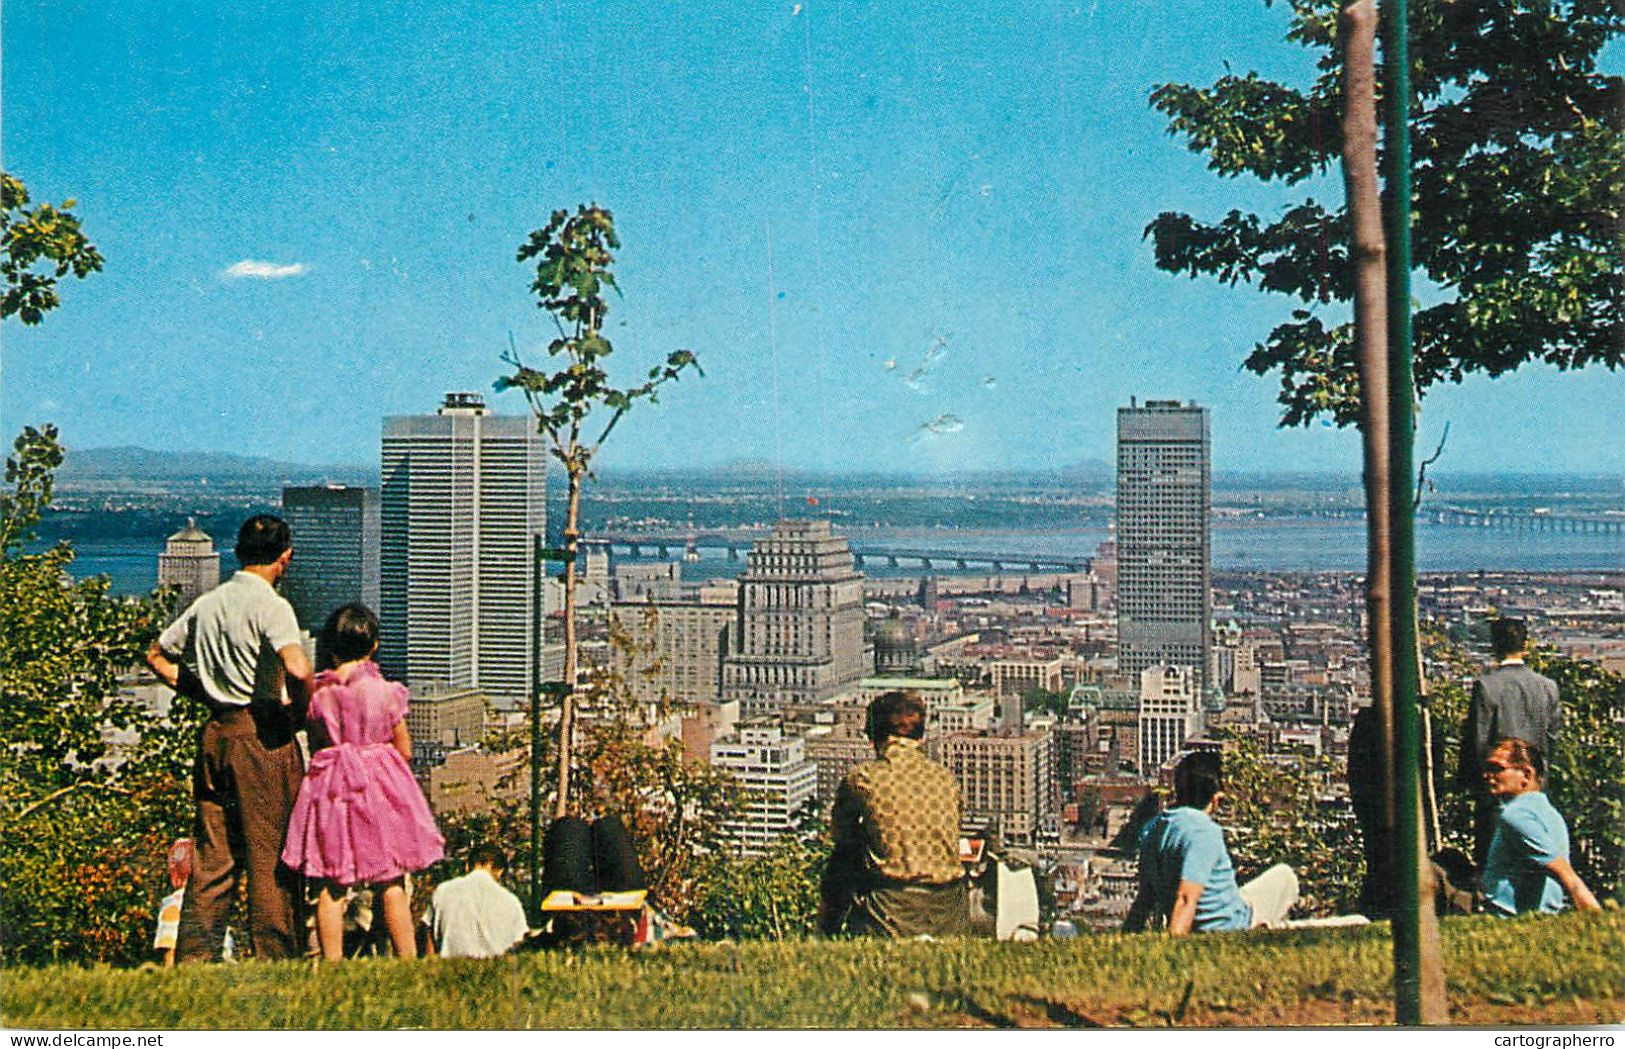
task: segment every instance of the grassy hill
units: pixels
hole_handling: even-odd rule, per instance
[[[1107,934],[1021,945],[975,940],[928,942],[827,941],[679,944],[641,953],[602,947],[578,953],[537,953],[490,960],[360,961],[328,969],[306,962],[148,970],[9,968],[0,976],[0,1020],[9,1029],[179,1029],[888,1028],[1160,1026],[1274,1026],[1391,1023],[1391,942],[1386,924],[1360,928],[1201,936],[1180,942],[1153,935]],[[1477,918],[1447,921],[1443,928],[1452,1023],[1473,1025],[1614,1023],[1625,1017],[1625,914],[1611,913],[1508,920]]]

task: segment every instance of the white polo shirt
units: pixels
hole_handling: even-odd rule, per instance
[[[493,957],[504,953],[523,938],[528,929],[522,905],[516,896],[497,882],[486,869],[476,868],[465,875],[445,882],[436,888],[423,920],[429,927],[438,954],[445,957]]]
[[[283,681],[279,650],[302,640],[293,607],[261,576],[240,570],[227,581],[196,599],[158,638],[159,647],[167,654],[183,658],[193,666],[207,694],[220,704],[236,706],[248,706],[257,692],[267,698],[281,699]]]

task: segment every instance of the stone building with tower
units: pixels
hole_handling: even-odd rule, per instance
[[[220,557],[210,536],[196,526],[195,519],[189,518],[186,527],[168,537],[164,551],[159,557],[157,582],[160,587],[174,586],[179,590],[173,615],[178,617],[195,599],[218,585],[220,581]]]
[[[828,520],[785,520],[777,524],[769,536],[754,543],[740,579],[736,611],[722,668],[722,700],[739,702],[741,717],[773,716],[788,704],[818,702],[855,686],[866,674],[862,581],[845,538],[835,535]]]

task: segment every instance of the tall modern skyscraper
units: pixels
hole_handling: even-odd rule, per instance
[[[739,700],[742,717],[774,715],[786,704],[816,702],[858,685],[865,673],[861,574],[857,572],[846,540],[833,534],[829,521],[781,520],[768,537],[756,542],[748,556],[746,572],[741,576],[735,624],[729,630],[728,653],[723,664],[722,700]]]
[[[533,637],[533,537],[546,531],[546,450],[532,418],[489,415],[478,393],[450,393],[436,415],[385,418],[382,443],[380,619],[383,633],[381,656],[386,670],[413,685],[482,689],[499,707],[519,704],[529,696]]]
[[[1199,694],[1205,693],[1211,625],[1210,532],[1210,440],[1207,408],[1169,400],[1154,400],[1118,409],[1117,514],[1118,629],[1119,669],[1137,681],[1141,672],[1158,665],[1188,666],[1198,673]]]
[[[337,485],[283,487],[282,516],[289,526],[295,551],[280,587],[293,607],[301,627],[317,634],[332,611],[341,605],[359,601],[377,612],[380,602],[380,562],[381,530],[379,490],[372,488]]]
[[[189,519],[186,527],[168,538],[164,552],[159,557],[158,586],[176,586],[179,591],[174,612],[177,617],[199,596],[217,586],[220,581],[220,556],[215,550],[210,536],[197,527],[194,519]]]

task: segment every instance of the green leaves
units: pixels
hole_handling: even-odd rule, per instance
[[[102,268],[103,258],[81,231],[79,220],[70,210],[76,204],[71,198],[58,207],[46,203],[29,208],[30,198],[26,185],[12,175],[0,170],[0,273],[5,277],[5,293],[0,302],[0,320],[17,314],[25,325],[40,324],[46,313],[61,304],[56,289],[57,280],[71,274],[79,280]]]
[[[1227,177],[1246,173],[1263,180],[1279,180],[1290,185],[1324,172],[1335,159],[1339,142],[1337,97],[1325,81],[1308,95],[1249,73],[1245,77],[1225,76],[1207,90],[1179,84],[1162,84],[1150,93],[1151,106],[1169,117],[1169,134],[1184,138],[1190,151],[1208,154],[1210,169]]]
[[[24,554],[21,549],[50,500],[53,471],[64,459],[53,426],[24,429],[6,466],[10,491],[0,496],[0,730],[0,867],[0,937],[10,958],[134,961],[147,957],[148,904],[157,898],[163,846],[185,827],[186,792],[180,787],[196,713],[181,704],[164,719],[125,692],[124,680],[159,631],[164,602],[113,597],[106,577],[72,579],[73,550],[65,543],[39,554]]]
[[[1620,105],[1622,78],[1596,72],[1599,53],[1625,29],[1625,14],[1616,2],[1579,0],[1527,6],[1507,0],[1414,0],[1410,6],[1413,85],[1419,101],[1413,116],[1413,260],[1441,299],[1413,317],[1417,391],[1474,373],[1498,375],[1535,359],[1565,368],[1625,364],[1625,239],[1620,236],[1625,188],[1625,108]],[[1165,83],[1152,90],[1150,104],[1169,118],[1169,132],[1209,159],[1209,168],[1224,177],[1243,175],[1289,185],[1327,172],[1341,145],[1335,0],[1293,0],[1289,40],[1319,52],[1320,76],[1305,90],[1261,80],[1256,74],[1224,76],[1207,88]],[[1342,209],[1327,210],[1309,199],[1270,218],[1235,210],[1213,224],[1169,211],[1146,226],[1160,269],[1285,294],[1313,307],[1350,300],[1349,228]],[[1282,425],[1302,425],[1327,414],[1340,424],[1353,423],[1354,361],[1346,325],[1328,326],[1311,309],[1276,327],[1246,361],[1250,370],[1281,375]]]
[[[1599,899],[1612,898],[1625,902],[1625,676],[1605,670],[1600,664],[1539,648],[1530,654],[1530,667],[1556,681],[1564,712],[1557,754],[1551,757],[1544,790],[1568,824],[1572,864]],[[1434,729],[1442,737],[1442,782],[1447,785],[1441,800],[1441,822],[1447,843],[1470,853],[1474,791],[1458,784],[1458,770],[1469,697],[1468,684],[1480,669],[1455,642],[1435,633],[1423,634],[1430,680],[1429,701]]]
[[[1532,658],[1533,667],[1557,681],[1565,712],[1557,754],[1553,757],[1545,791],[1569,825],[1574,868],[1598,897],[1625,901],[1625,675],[1609,672],[1596,663],[1566,657],[1541,649]]]
[[[1300,877],[1302,896],[1300,906],[1311,915],[1346,913],[1354,908],[1360,889],[1361,855],[1358,827],[1345,800],[1336,793],[1345,776],[1338,762],[1328,757],[1308,755],[1280,756],[1267,754],[1259,741],[1247,736],[1228,741],[1224,757],[1224,790],[1219,817],[1226,828],[1239,879],[1244,881],[1277,862],[1287,862]]]
[[[684,349],[669,354],[664,365],[650,369],[646,382],[630,388],[614,387],[603,363],[615,350],[602,331],[609,309],[604,289],[619,290],[610,268],[619,245],[610,211],[591,204],[578,206],[574,216],[563,210],[554,211],[546,227],[532,232],[516,253],[518,262],[536,260],[531,290],[538,295],[538,307],[552,314],[560,335],[547,345],[548,355],[559,363],[551,373],[526,366],[513,344],[501,359],[514,370],[494,383],[498,391],[517,389],[525,393],[541,430],[553,439],[555,455],[574,479],[588,474],[592,456],[623,415],[640,398],[655,403],[658,388],[691,368],[703,376],[694,353]],[[596,441],[586,442],[580,431],[596,407],[612,413]]]
[[[38,523],[51,499],[54,486],[54,471],[63,461],[64,451],[57,441],[57,428],[47,423],[40,429],[29,426],[14,440],[15,455],[6,459],[5,482],[12,490],[0,494],[0,556],[14,556],[20,547],[34,537],[33,526]]]

